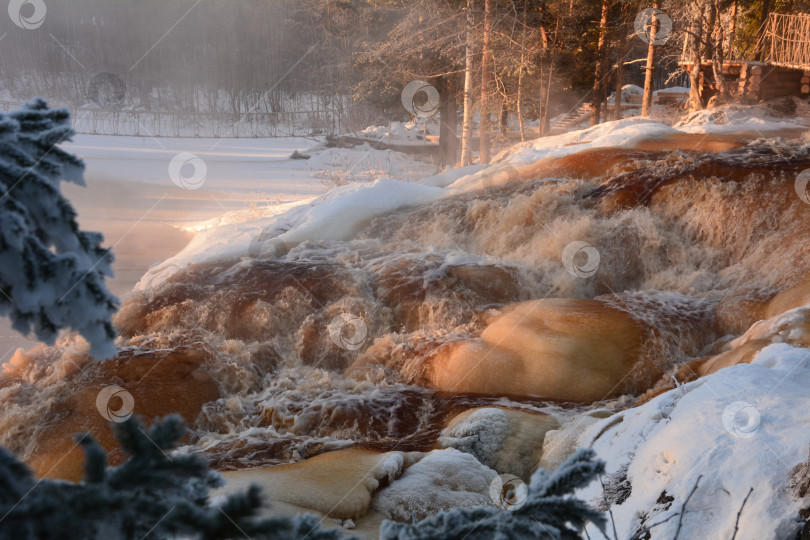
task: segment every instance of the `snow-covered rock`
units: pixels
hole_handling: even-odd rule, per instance
[[[490,496],[490,484],[498,476],[497,472],[479,463],[472,455],[449,448],[442,450],[434,450],[419,461],[405,470],[404,474],[388,486],[376,493],[372,502],[373,508],[394,520],[410,522],[414,519],[421,520],[440,512],[456,508],[470,508],[495,505]]]
[[[544,437],[549,430],[556,428],[560,423],[552,415],[489,407],[468,410],[451,419],[438,441],[439,446],[456,449],[474,456],[482,463],[502,474],[511,474],[528,481],[535,466],[541,459]]]
[[[762,540],[792,538],[800,526],[799,510],[807,507],[810,501],[797,499],[789,488],[790,476],[795,466],[806,458],[810,435],[810,350],[774,343],[762,350],[752,363],[734,366],[670,391],[637,408],[628,410],[591,425],[579,436],[579,445],[592,447],[600,458],[606,460],[608,473],[620,473],[625,467],[630,493],[624,501],[611,507],[620,538],[624,538],[648,526],[652,539],[672,539],[681,521],[681,538],[726,539],[732,536],[740,509],[738,538]],[[602,500],[602,486],[592,484],[585,493],[591,500]]]

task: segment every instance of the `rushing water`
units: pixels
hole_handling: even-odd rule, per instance
[[[742,333],[756,320],[763,301],[798,282],[810,269],[806,249],[810,235],[806,207],[793,188],[796,174],[810,166],[810,151],[803,140],[759,140],[722,153],[686,152],[652,148],[594,150],[544,162],[509,185],[447,199],[374,219],[351,241],[306,241],[283,255],[218,261],[184,268],[157,287],[129,295],[116,318],[121,354],[115,368],[92,365],[80,343],[68,337],[58,346],[16,355],[0,382],[0,443],[30,457],[43,449],[33,441],[54,429],[69,429],[76,407],[92,408],[92,400],[64,398],[105,384],[120,384],[136,395],[136,404],[158,374],[167,382],[154,399],[172,411],[187,406],[194,433],[186,449],[204,450],[223,469],[296,461],[330,449],[352,446],[408,450],[430,448],[451,414],[488,403],[564,415],[594,404],[623,407],[679,362],[712,354],[719,344]],[[565,247],[576,241],[586,241],[599,252],[598,270],[588,278],[575,275],[560,262]],[[569,376],[580,360],[614,371],[618,356],[628,363],[627,373],[608,373],[606,393],[597,377],[593,382]],[[138,376],[125,376],[123,363],[144,365]]]

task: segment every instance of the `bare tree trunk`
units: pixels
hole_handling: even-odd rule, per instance
[[[702,9],[708,6],[708,17],[706,27],[706,38],[704,41],[704,52],[703,56],[704,60],[711,62],[714,56],[714,30],[717,17],[717,12],[714,0],[702,0]]]
[[[702,30],[701,14],[699,10],[695,15],[693,19],[689,36],[689,52],[692,64],[689,73],[690,84],[689,107],[690,112],[701,110],[703,107],[700,91],[700,79],[701,51],[700,49]]]
[[[737,17],[738,9],[738,0],[733,0],[731,7],[729,35],[729,39],[727,49],[727,57],[731,60],[735,58],[734,49],[734,42],[735,38]]]
[[[481,110],[480,135],[480,164],[489,163],[491,151],[491,132],[490,103],[494,73],[494,62],[490,45],[492,28],[494,4],[494,0],[485,0],[484,31],[483,37],[482,60]]]
[[[528,0],[524,0],[523,7],[523,16],[521,38],[521,53],[518,77],[517,99],[516,101],[517,117],[519,125],[521,142],[525,141],[525,134],[522,101],[523,79],[523,75],[525,67],[525,49],[526,33],[527,11]]]
[[[601,104],[604,99],[603,92],[605,87],[604,80],[605,73],[606,45],[607,21],[609,6],[609,0],[602,0],[601,14],[597,50],[597,56],[593,88],[590,124],[595,125],[599,123],[601,118]]]
[[[622,98],[623,76],[624,57],[626,53],[626,29],[623,17],[619,24],[618,33],[617,60],[614,99],[615,110],[614,108],[614,120],[620,120],[622,117]]]
[[[654,15],[650,22],[651,26],[649,34],[649,41],[646,66],[645,80],[641,113],[642,116],[650,116],[653,99],[653,91],[655,67],[655,43],[658,29],[661,25]],[[653,0],[653,9],[660,10],[661,0]]]
[[[518,79],[517,100],[516,104],[517,112],[516,110],[521,142],[525,141],[525,133],[524,120],[522,106],[522,70],[521,68]]]
[[[765,32],[765,27],[770,11],[770,6],[771,0],[763,0],[760,21],[760,28],[757,35],[758,38],[755,56],[756,61],[762,61],[764,43],[763,36]]]
[[[457,163],[458,155],[457,120],[456,84],[454,75],[448,75],[441,78],[439,82],[440,86],[440,137],[439,141],[440,153],[440,161],[442,165],[451,165]]]
[[[540,27],[541,45],[540,68],[539,79],[540,83],[539,108],[540,113],[538,118],[539,126],[539,136],[543,137],[547,135],[549,130],[548,121],[548,108],[550,89],[551,84],[552,66],[549,61],[550,56],[548,32],[543,21],[545,13],[545,6],[542,2],[539,7],[540,17]],[[559,28],[559,15],[556,23]],[[544,78],[548,81],[544,84]]]
[[[508,130],[508,117],[509,111],[507,102],[505,98],[501,101],[501,105],[498,123],[498,138],[504,139]]]
[[[472,98],[473,72],[473,62],[472,29],[474,24],[473,17],[473,0],[467,0],[466,37],[465,65],[463,115],[461,150],[461,156],[460,163],[463,167],[472,163],[472,142],[473,120],[473,102]]]
[[[720,18],[720,11],[717,0],[712,0],[711,8],[714,14],[714,26],[712,34],[713,42],[713,47],[712,66],[715,83],[718,91],[719,99],[723,102],[727,101],[729,94],[727,85],[723,73],[724,53],[723,48],[724,38]]]

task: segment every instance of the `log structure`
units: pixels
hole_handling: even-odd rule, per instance
[[[806,97],[810,96],[810,65],[805,69],[799,69],[774,65],[768,62],[760,62],[740,60],[723,62],[722,74],[733,97],[751,101],[756,101],[788,96]],[[704,62],[699,66],[700,72],[701,95],[706,101],[718,92],[717,85],[715,81],[711,62]],[[694,64],[682,61],[681,65],[686,72],[694,69]]]
[[[765,61],[737,60],[728,60],[723,62],[721,71],[727,87],[734,98],[750,101],[757,101],[789,96],[793,96],[805,98],[810,97],[810,14],[791,15],[771,14],[767,22],[758,48],[766,53]],[[697,67],[700,71],[701,96],[705,102],[718,92],[711,61],[705,60]],[[695,69],[695,64],[684,57],[679,64],[687,73]]]

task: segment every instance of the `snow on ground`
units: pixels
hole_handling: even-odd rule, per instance
[[[435,118],[433,117],[418,121],[413,120],[407,123],[396,121],[392,121],[389,125],[383,126],[369,126],[360,132],[359,136],[366,138],[375,139],[385,142],[400,144],[419,144],[425,141],[425,135],[432,136],[439,135],[439,130],[438,113]]]
[[[514,166],[529,164],[541,159],[549,157],[560,157],[581,151],[589,148],[630,146],[641,139],[674,133],[676,130],[656,120],[645,118],[630,118],[596,125],[587,129],[565,133],[560,135],[541,138],[530,141],[519,143],[501,152],[493,158],[494,163],[507,163]]]
[[[691,91],[689,87],[682,87],[677,86],[671,87],[661,89],[653,92],[654,95],[658,95],[670,93],[683,93],[687,94]]]
[[[561,157],[592,148],[630,146],[636,142],[646,138],[678,133],[675,129],[655,120],[642,118],[633,118],[600,124],[590,128],[542,138],[516,144],[496,155],[493,161],[494,165],[474,174],[464,176],[449,186],[452,192],[469,192],[483,189],[509,181],[516,174],[506,167],[518,168],[545,158]]]
[[[796,118],[797,114],[804,116],[810,112],[810,107],[802,100],[787,98],[781,102],[786,109],[780,110],[777,102],[750,106],[731,104],[695,112],[688,115],[673,126],[683,133],[727,133],[741,131],[769,131],[787,129],[807,129],[810,125],[807,118]]]
[[[579,445],[592,447],[600,458],[606,461],[608,473],[615,473],[626,467],[630,493],[626,500],[611,507],[619,537],[628,537],[642,525],[652,526],[651,539],[673,539],[686,500],[694,489],[682,519],[681,538],[724,539],[732,537],[737,515],[750,488],[754,488],[738,522],[743,537],[765,540],[788,538],[797,531],[799,510],[808,504],[795,499],[787,488],[791,471],[807,454],[807,433],[810,426],[810,351],[785,344],[774,344],[763,349],[752,363],[733,366],[664,394],[643,405],[592,424],[579,438]],[[585,500],[603,499],[602,486],[595,484],[585,490]]]

